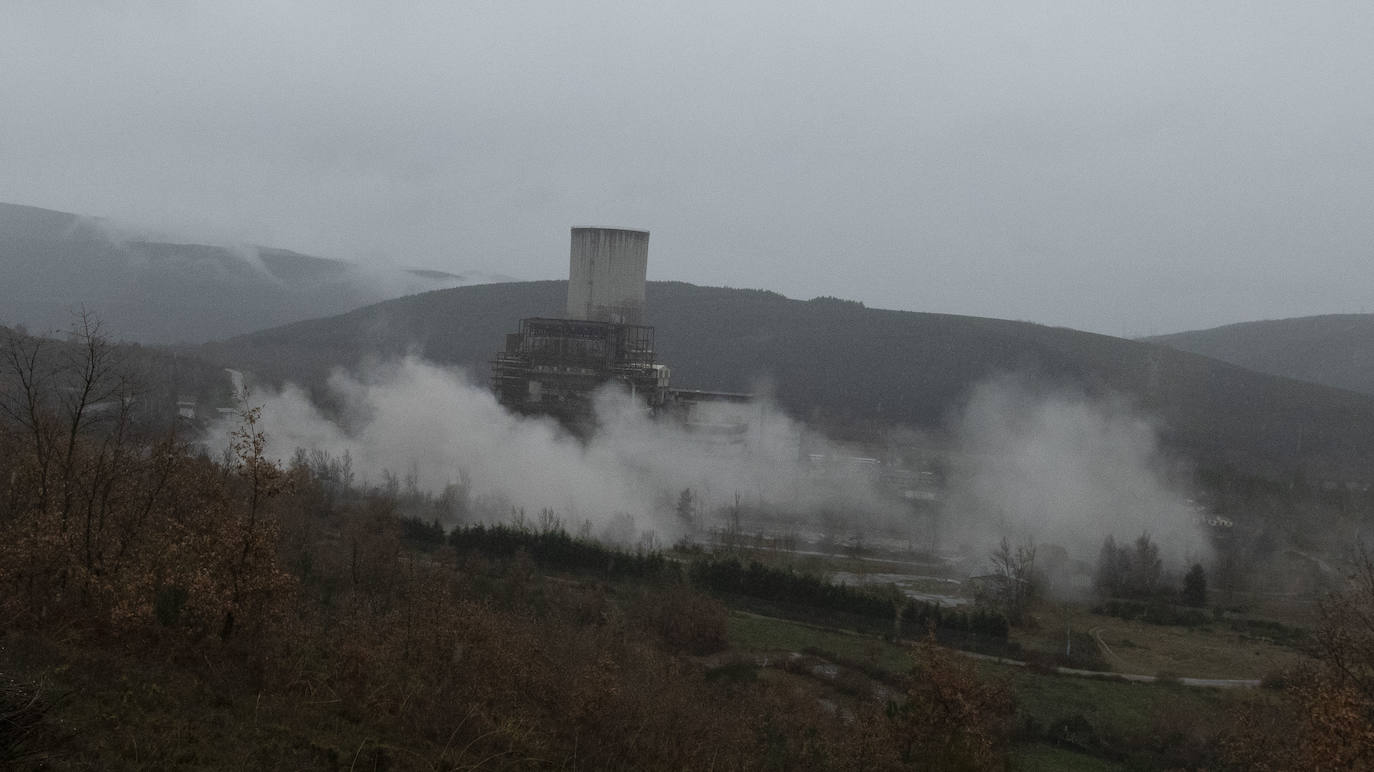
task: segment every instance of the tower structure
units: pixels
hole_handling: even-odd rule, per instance
[[[644,324],[645,292],[649,235],[648,231],[608,228],[574,227],[572,233],[566,317],[572,319],[639,325]]]
[[[590,429],[594,393],[608,382],[620,383],[652,410],[663,407],[669,394],[669,369],[655,362],[654,328],[643,324],[648,232],[635,230],[573,227],[566,318],[522,318],[518,332],[506,334],[505,348],[492,360],[492,386],[500,403],[517,413],[553,415],[574,431]]]

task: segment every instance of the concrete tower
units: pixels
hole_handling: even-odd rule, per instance
[[[644,325],[645,289],[649,231],[607,228],[575,227],[572,231],[567,317],[573,319],[636,325]]]

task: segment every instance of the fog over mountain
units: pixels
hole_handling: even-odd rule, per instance
[[[1352,312],[1371,306],[1369,201],[1374,194],[1374,94],[1364,74],[1374,70],[1374,7],[1366,3],[889,3],[698,3],[668,6],[605,0],[570,3],[407,3],[403,12],[377,2],[246,2],[223,4],[9,3],[0,33],[5,120],[0,123],[0,199],[166,226],[232,234],[231,241],[273,245],[366,263],[385,255],[456,273],[477,269],[531,278],[556,278],[569,224],[640,226],[655,233],[650,278],[714,286],[767,287],[796,298],[832,294],[880,307],[1026,320],[1124,336],[1148,335],[1267,317]]]
[[[392,267],[365,266],[279,249],[246,245],[189,243],[91,217],[0,202],[0,323],[22,325],[36,332],[65,329],[81,308],[96,314],[112,337],[146,343],[200,342],[308,318],[329,316],[385,299],[435,289],[505,279],[509,277]]]
[[[1364,769],[1374,767],[1374,143],[1374,2],[1016,2],[523,0],[81,2],[18,0],[0,12],[0,769],[791,770]]]

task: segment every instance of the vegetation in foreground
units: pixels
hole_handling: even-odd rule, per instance
[[[508,553],[434,545],[423,528],[399,518],[393,494],[353,489],[333,469],[301,459],[286,468],[265,457],[256,412],[247,409],[231,456],[218,461],[194,453],[173,435],[141,436],[102,342],[91,335],[54,351],[11,340],[0,387],[0,579],[0,760],[11,766],[60,769],[156,767],[275,768],[996,769],[1017,741],[1042,760],[1048,748],[1099,761],[1222,768],[1355,768],[1370,761],[1374,570],[1367,559],[1345,594],[1333,597],[1317,639],[1322,665],[1292,678],[1284,696],[1231,705],[1177,685],[1098,684],[977,664],[928,640],[914,647],[911,667],[873,665],[821,647],[789,651],[784,667],[757,667],[730,650],[731,623],[724,604],[693,586],[691,576],[555,572],[521,546]],[[799,579],[751,570],[736,564],[721,596],[757,597],[790,606],[797,591],[833,592]],[[1140,716],[1131,696],[1169,694],[1178,722],[1206,715],[1214,720],[1116,733],[1106,715]],[[661,556],[617,553],[610,558],[625,567],[666,565]],[[600,550],[568,538],[569,550]]]
[[[726,646],[724,607],[681,581],[571,581],[545,576],[523,549],[506,556],[413,547],[386,491],[353,491],[329,470],[298,463],[287,469],[266,458],[256,411],[246,409],[230,455],[219,462],[193,452],[174,436],[140,437],[104,342],[91,334],[69,347],[22,338],[9,345],[0,440],[0,611],[5,623],[2,760],[10,765],[51,768],[205,767],[314,768],[815,768],[991,767],[1004,750],[1008,698],[930,643],[915,660],[920,674],[884,703],[861,696],[826,702],[775,679],[709,679],[701,657]]]

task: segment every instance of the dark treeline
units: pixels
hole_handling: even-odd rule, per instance
[[[1193,627],[1205,625],[1212,621],[1212,615],[1190,608],[1182,608],[1159,601],[1151,602],[1132,600],[1109,599],[1091,608],[1093,614],[1116,617],[1125,620],[1137,620],[1151,624]]]
[[[688,561],[673,560],[659,550],[625,550],[568,534],[561,527],[533,530],[504,525],[477,525],[455,527],[446,540],[461,556],[473,551],[487,557],[511,557],[522,551],[538,566],[613,579],[632,579],[667,583],[687,581],[695,588],[726,599],[751,599],[768,603],[771,610],[793,618],[830,624],[852,622],[855,627],[901,637],[918,638],[933,630],[943,640],[968,645],[1007,641],[1009,624],[1003,615],[982,608],[964,612],[903,597],[892,588],[858,588],[835,583],[816,575],[768,566],[754,560],[744,564],[735,558],[699,555]],[[407,531],[435,543],[437,525],[407,519]]]
[[[701,558],[690,565],[689,573],[693,586],[720,596],[752,598],[767,602],[773,612],[803,620],[833,624],[839,621],[850,621],[856,628],[908,638],[917,638],[933,631],[941,642],[970,649],[1004,651],[1010,627],[1002,614],[980,608],[967,612],[948,609],[939,605],[906,598],[890,586],[882,588],[857,588],[830,582],[818,576],[767,566],[753,560],[746,565],[734,558]]]
[[[448,542],[461,556],[470,552],[477,552],[487,557],[512,557],[523,550],[540,567],[586,574],[608,579],[632,579],[658,581],[680,578],[680,567],[658,550],[629,551],[618,549],[587,539],[575,538],[559,526],[535,531],[500,524],[492,525],[477,524],[455,528],[448,536]]]

